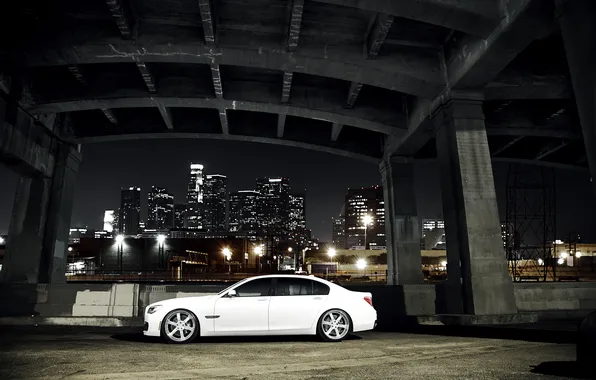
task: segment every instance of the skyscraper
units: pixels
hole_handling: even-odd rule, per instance
[[[132,187],[121,189],[121,200],[118,224],[119,222],[119,233],[127,235],[134,235],[139,233],[140,211],[140,188],[132,186]]]
[[[290,240],[299,247],[305,247],[307,242],[306,221],[305,196],[302,194],[290,194],[289,199],[289,224],[288,222],[289,236]]]
[[[335,248],[342,249],[346,249],[345,228],[345,218],[342,214],[341,216],[332,218],[332,243]]]
[[[148,203],[147,226],[148,229],[152,229],[161,230],[173,228],[174,212],[174,196],[171,194],[164,188],[152,186],[148,194]]]
[[[203,228],[206,232],[224,232],[228,230],[226,218],[227,192],[227,177],[223,175],[215,174],[206,175],[204,183],[204,188],[202,220]]]
[[[174,228],[175,228],[179,229],[184,228],[185,220],[185,215],[186,205],[184,204],[175,204],[174,207]]]
[[[114,232],[114,228],[115,214],[114,210],[105,210],[104,214],[103,223],[103,230],[110,233]]]
[[[289,180],[285,178],[259,178],[256,182],[256,190],[260,193],[258,209],[260,223],[265,234],[278,237],[283,240],[287,239],[289,232],[289,215],[290,189]]]
[[[385,229],[385,219],[383,191],[382,186],[376,186],[371,188],[355,189],[348,190],[345,200],[345,225],[346,247],[348,249],[354,246],[365,246],[365,242],[372,249],[386,246]],[[364,218],[366,214],[372,218],[372,222],[366,229],[366,237],[365,232]]]
[[[189,182],[186,202],[185,223],[185,227],[191,229],[202,229],[202,222],[201,217],[203,201],[203,165],[194,163],[190,163],[190,177]]]
[[[256,237],[260,229],[259,216],[258,208],[259,204],[260,193],[253,190],[245,190],[241,191],[230,193],[229,202],[229,228],[230,232],[243,232],[252,237]]]

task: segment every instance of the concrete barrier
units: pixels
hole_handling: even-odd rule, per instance
[[[536,312],[545,317],[552,316],[554,317],[559,316],[563,317],[568,316],[578,317],[587,315],[592,311],[596,310],[596,283],[588,283],[575,282],[571,283],[514,283],[514,291],[518,310],[522,312]]]

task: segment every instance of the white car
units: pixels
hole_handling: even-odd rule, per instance
[[[350,291],[340,286],[313,276],[291,275],[266,275],[245,279],[227,288],[216,295],[170,299],[154,303],[146,307],[144,318],[144,336],[160,336],[173,343],[187,343],[199,336],[283,335],[317,335],[326,341],[340,341],[352,332],[371,330],[376,327],[377,313],[373,306],[371,293]]]

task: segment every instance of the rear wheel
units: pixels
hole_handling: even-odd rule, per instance
[[[328,342],[338,342],[344,339],[350,331],[351,325],[350,319],[346,312],[338,309],[333,309],[324,313],[319,320],[317,328],[317,333],[319,337]]]
[[[168,343],[178,343],[178,344],[191,342],[195,339],[199,332],[199,325],[196,316],[190,311],[182,309],[176,309],[167,314],[163,320],[162,327],[162,335]]]

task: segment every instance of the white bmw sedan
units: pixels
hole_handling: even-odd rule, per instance
[[[216,295],[171,299],[154,303],[146,307],[144,318],[144,336],[160,336],[172,343],[187,343],[199,336],[285,335],[317,335],[326,341],[340,341],[352,332],[371,330],[376,326],[377,313],[373,306],[371,293],[350,291],[340,286],[313,276],[289,275],[266,275],[246,279],[234,284]]]

